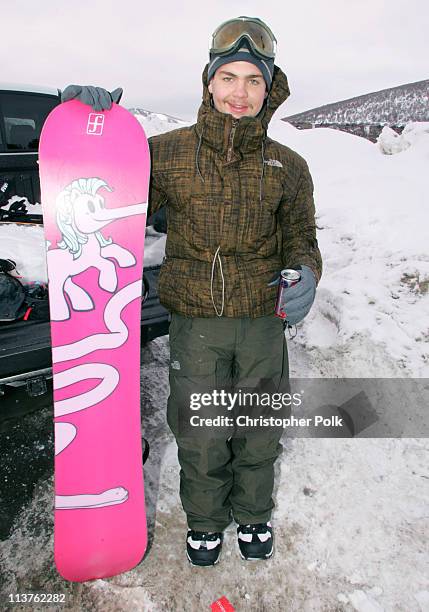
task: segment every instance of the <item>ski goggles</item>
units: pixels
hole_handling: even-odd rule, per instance
[[[255,18],[241,16],[237,18],[229,20],[221,24],[215,31],[212,36],[212,42],[210,50],[210,54],[221,55],[227,54],[236,48],[243,38],[247,40],[255,54],[263,58],[275,59],[277,41],[270,28],[259,19]]]

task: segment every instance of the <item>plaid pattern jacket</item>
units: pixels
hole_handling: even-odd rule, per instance
[[[166,255],[161,269],[158,289],[161,303],[169,310],[190,317],[226,316],[231,317],[257,317],[273,313],[277,288],[267,286],[273,275],[283,268],[306,264],[313,270],[318,283],[323,269],[316,236],[313,184],[306,161],[291,149],[267,137],[268,124],[273,114],[289,95],[287,78],[276,65],[271,90],[258,117],[243,117],[238,120],[227,114],[220,113],[212,106],[208,89],[206,65],[203,75],[203,99],[196,124],[149,138],[152,166],[150,189],[149,216],[166,204],[168,228]]]

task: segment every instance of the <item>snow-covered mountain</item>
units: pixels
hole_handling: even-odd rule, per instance
[[[153,135],[165,132],[188,125],[188,123],[182,120],[172,116],[160,113],[156,113],[145,109],[135,107],[127,109],[132,113],[133,113],[143,126],[146,134],[149,137]]]
[[[295,125],[310,124],[319,125],[334,124],[338,125],[351,124],[403,126],[410,122],[429,121],[429,79],[394,87],[329,104],[283,118],[283,120]]]

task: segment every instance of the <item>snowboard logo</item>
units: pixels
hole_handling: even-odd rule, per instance
[[[122,310],[134,300],[141,298],[141,280],[133,281],[116,292],[118,285],[118,268],[128,268],[137,264],[133,254],[109,238],[104,237],[100,230],[113,221],[147,212],[147,203],[124,206],[114,209],[106,208],[104,196],[98,192],[102,189],[114,191],[103,179],[94,177],[76,179],[66,186],[57,197],[57,226],[61,234],[61,240],[47,252],[48,268],[53,271],[49,287],[50,293],[51,321],[59,322],[69,320],[75,311],[90,311],[94,309],[94,303],[90,295],[73,280],[88,269],[95,267],[98,271],[98,288],[113,294],[103,312],[104,325],[108,332],[97,333],[72,343],[52,348],[53,364],[79,359],[99,349],[112,349],[122,346],[129,338],[129,330],[121,318]],[[57,373],[54,378],[54,389],[58,390],[86,380],[99,380],[98,385],[90,390],[66,399],[55,401],[54,408],[55,418],[81,411],[97,404],[111,395],[119,384],[120,376],[118,371],[113,365],[102,363],[81,363]],[[128,491],[121,485],[100,492],[70,495],[56,495],[55,508],[60,509],[96,508],[125,503],[128,498]],[[65,451],[78,434],[77,428],[71,422],[55,422],[55,455]]]
[[[104,114],[90,113],[88,118],[87,129],[87,135],[102,135],[103,131],[104,123]]]

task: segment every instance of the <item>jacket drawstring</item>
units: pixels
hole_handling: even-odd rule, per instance
[[[225,300],[225,281],[223,273],[221,258],[219,254],[220,249],[220,245],[219,245],[212,260],[211,279],[210,290],[212,303],[217,316],[220,317],[223,315]],[[219,263],[220,272],[222,280],[222,303],[220,313],[218,310],[214,301],[213,288],[214,274],[216,262],[217,260]]]

